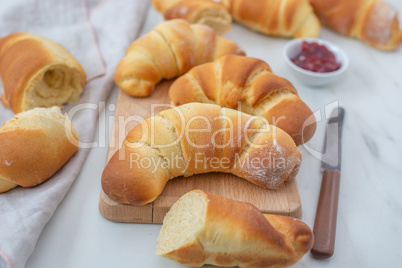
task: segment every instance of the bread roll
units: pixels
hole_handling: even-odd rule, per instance
[[[163,190],[168,180],[180,176],[186,177],[196,174],[211,172],[220,172],[231,173],[262,187],[273,189],[279,188],[285,180],[293,179],[297,174],[301,161],[301,154],[291,137],[285,132],[271,125],[262,117],[254,117],[238,111],[221,107],[213,104],[192,103],[163,111],[139,124],[130,131],[126,137],[121,148],[114,154],[107,164],[102,175],[102,189],[108,197],[116,202],[143,205],[151,202],[157,198]]]
[[[210,264],[218,266],[234,266],[250,268],[287,267],[292,265],[299,261],[313,246],[313,234],[310,228],[300,220],[284,216],[274,215],[263,215],[254,205],[210,194],[199,190],[195,190],[187,193],[174,203],[170,210],[166,215],[159,235],[156,254],[185,265],[195,267],[200,267],[206,264]]]
[[[3,83],[4,93],[2,97],[2,102],[12,110],[16,114],[37,107],[44,107],[61,106],[78,100],[85,85],[86,76],[82,67],[76,59],[63,47],[55,42],[39,36],[28,33],[15,33],[0,39],[0,76]]]
[[[165,12],[166,10],[175,5],[179,3],[180,2],[185,2],[183,1],[190,2],[193,0],[152,0],[152,5],[154,9],[161,13]]]
[[[172,79],[186,72],[195,66],[210,61],[212,61],[224,55],[233,54],[237,54],[244,55],[244,53],[236,43],[225,38],[218,36],[210,27],[203,25],[191,25],[183,19],[175,19],[158,24],[153,30],[132,43],[129,47],[126,55],[120,62],[115,72],[114,78],[117,85],[130,96],[143,97],[151,94],[155,85],[163,79]]]
[[[66,116],[62,114],[59,107],[53,107],[51,108],[35,108],[18,114],[4,124],[0,129],[0,193],[7,191],[19,185],[23,187],[30,187],[41,183],[47,180],[67,162],[78,150],[79,137],[74,127]]]
[[[395,8],[385,1],[379,0],[356,0],[352,1],[346,0],[310,0],[315,12],[318,16],[320,20],[324,25],[337,32],[344,35],[359,39],[362,41],[375,48],[385,50],[393,50],[399,47],[402,40],[402,32],[399,27],[398,14]]]
[[[261,33],[269,35],[293,38],[308,37],[318,37],[321,29],[320,23],[308,1],[310,0],[224,0],[221,1],[229,11],[233,18],[233,19],[249,28]]]
[[[178,19],[184,19],[192,24],[203,24],[208,26],[214,29],[217,34],[222,34],[229,31],[231,29],[231,25],[232,17],[224,6],[220,3],[215,2],[211,0],[174,1],[158,0],[153,0],[153,5],[160,8],[159,12],[162,12],[165,20]],[[157,2],[165,2],[162,4]]]
[[[314,116],[309,107],[301,100],[292,84],[287,80],[272,73],[269,65],[263,61],[255,58],[233,55],[224,56],[213,62],[200,65],[192,69],[184,75],[180,77],[171,85],[169,93],[172,104],[176,106],[192,102],[215,103],[221,106],[242,111],[253,115],[265,117],[272,124],[287,132],[294,140],[297,145],[301,145],[311,139],[316,129],[316,124]]]

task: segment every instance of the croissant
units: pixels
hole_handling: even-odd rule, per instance
[[[151,94],[156,84],[163,79],[171,79],[180,75],[186,72],[195,66],[205,62],[212,61],[224,55],[231,54],[237,54],[244,55],[244,53],[236,43],[225,38],[216,35],[214,31],[209,27],[204,25],[191,25],[184,20],[178,19],[163,22],[159,24],[150,32],[132,43],[129,47],[126,55],[120,62],[115,72],[114,81],[123,91],[132,96],[140,97],[147,96]]]
[[[178,19],[183,19],[187,21],[192,24],[203,24],[208,26],[214,29],[217,34],[222,34],[229,31],[231,28],[231,24],[232,18],[231,16],[224,6],[220,3],[215,2],[211,0],[174,1],[158,0],[153,0],[152,4],[162,12],[165,20]]]
[[[82,67],[76,59],[63,47],[57,43],[40,36],[27,33],[15,33],[0,39],[0,76],[3,83],[4,93],[1,98],[3,104],[11,109],[16,114],[37,107],[44,107],[61,106],[64,104],[77,101],[81,94],[86,81],[86,76]]]
[[[79,137],[74,127],[66,116],[62,114],[59,107],[53,107],[51,108],[35,108],[18,114],[4,124],[0,129],[0,193],[7,191],[17,186],[28,187],[34,186],[43,182],[48,179],[66,163],[78,150]]]
[[[215,103],[223,107],[234,109],[253,115],[263,116],[271,123],[287,132],[294,140],[297,146],[306,142],[314,135],[316,128],[316,123],[312,112],[308,106],[301,100],[292,84],[287,80],[272,73],[270,66],[260,59],[242,56],[232,55],[228,55],[210,63],[206,63],[195,67],[175,81],[171,86],[169,92],[169,96],[173,105],[178,106],[183,104],[192,102]]]
[[[301,162],[301,154],[291,137],[285,132],[271,125],[262,117],[254,117],[238,111],[221,107],[213,104],[192,103],[163,111],[139,124],[128,133],[122,146],[112,157],[107,164],[102,175],[102,187],[105,194],[111,199],[120,203],[129,203],[135,205],[143,205],[156,199],[161,193],[169,179],[181,176],[187,177],[196,174],[211,172],[220,172],[231,173],[262,187],[272,189],[279,188],[285,180],[290,180],[296,176]]]
[[[313,246],[313,234],[310,228],[300,220],[284,216],[265,214],[264,216],[253,204],[237,201],[208,193],[200,190],[193,190],[180,197],[173,205],[165,217],[159,234],[156,254],[185,265],[195,267],[200,267],[206,264],[210,264],[218,266],[242,267],[249,268],[288,267],[299,261]]]
[[[313,10],[308,0],[229,0],[221,0],[221,1],[229,11],[233,18],[233,19],[249,28],[261,33],[269,35],[294,38],[305,37],[318,37],[321,29],[320,23]]]
[[[344,0],[310,0],[315,12],[318,16],[320,20],[324,25],[337,32],[344,35],[359,39],[369,45],[378,49],[387,50],[393,50],[399,47],[402,40],[402,32],[399,27],[397,10],[387,2],[380,0],[356,0],[352,1]]]
[[[152,0],[152,4],[153,8],[159,12],[163,13],[164,12],[171,7],[181,2],[191,2],[194,0]]]

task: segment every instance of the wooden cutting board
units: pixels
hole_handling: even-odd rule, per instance
[[[99,209],[102,216],[109,220],[119,222],[148,223],[162,223],[164,216],[176,200],[190,190],[199,189],[215,194],[238,200],[249,202],[253,204],[264,213],[278,214],[300,218],[302,213],[301,206],[301,202],[296,180],[286,182],[279,190],[268,190],[255,185],[243,179],[230,174],[222,173],[207,173],[185,178],[182,177],[176,178],[168,182],[161,195],[153,202],[144,206],[136,206],[118,203],[108,198],[104,192],[101,192],[99,204]],[[120,90],[117,97],[115,115],[110,140],[107,161],[111,158],[114,153],[119,149],[126,135],[132,128],[143,120],[160,111],[169,108],[170,101],[168,95],[168,90],[172,81],[164,81],[158,85],[153,94],[146,98],[137,98],[131,97]]]

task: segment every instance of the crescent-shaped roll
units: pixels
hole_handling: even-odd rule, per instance
[[[187,266],[198,267],[208,264],[226,267],[261,268],[273,268],[288,267],[298,262],[313,246],[313,234],[310,228],[302,221],[289,217],[277,215],[263,214],[252,204],[238,201],[215,195],[199,190],[192,190],[181,197],[173,205],[165,217],[158,238],[156,254]]]
[[[127,50],[126,56],[121,60],[115,72],[115,83],[124,91],[131,96],[142,97],[150,95],[154,89],[155,85],[163,79],[171,79],[181,75],[197,65],[214,60],[222,56],[230,54],[237,54],[244,55],[244,53],[236,43],[220,36],[216,35],[213,29],[207,26],[198,24],[190,25],[187,21],[180,19],[176,19],[163,22],[157,25],[152,31],[141,37],[132,43]]]
[[[331,29],[341,34],[358,39],[377,49],[388,50],[394,50],[398,48],[402,41],[402,32],[399,23],[397,10],[391,5],[385,1],[381,0],[355,0],[351,1],[347,0],[310,0],[315,12],[322,23]]]
[[[210,0],[190,0],[192,1],[184,0],[179,1],[173,0],[153,0],[152,3],[155,8],[156,9],[163,14],[165,20],[178,19],[183,19],[187,21],[191,24],[204,24],[214,29],[217,34],[222,34],[229,31],[231,29],[232,17],[224,6],[220,3]]]
[[[274,36],[278,36],[291,38],[310,37],[318,37],[321,30],[321,25],[308,0],[224,0],[221,1],[229,11],[235,21],[251,29],[264,34]]]
[[[272,73],[270,66],[265,62],[256,58],[233,55],[228,55],[210,63],[206,63],[195,67],[179,78],[171,85],[169,93],[172,104],[176,106],[192,102],[215,103],[223,107],[239,110],[243,112],[258,116],[263,116],[272,124],[287,132],[294,140],[297,145],[301,145],[311,139],[316,129],[316,123],[315,118],[310,108],[300,99],[294,86],[286,79]]]
[[[7,191],[17,186],[30,187],[37,185],[47,180],[63,166],[78,151],[79,136],[77,132],[67,116],[62,114],[60,108],[56,106],[51,108],[35,108],[18,114],[4,124],[0,129],[0,193]]]
[[[40,36],[28,33],[15,33],[0,39],[0,75],[3,85],[4,94],[2,96],[2,101],[4,105],[9,107],[15,114],[37,107],[44,107],[61,106],[65,104],[77,101],[81,95],[86,82],[86,75],[80,63],[62,46],[55,42]]]
[[[276,127],[269,124],[267,120],[261,117],[255,117],[235,110],[224,108],[213,104],[191,103],[163,111],[139,124],[130,131],[126,137],[121,148],[114,154],[107,164],[102,175],[102,188],[106,195],[114,201],[136,205],[143,205],[156,199],[160,194],[169,180],[176,177],[211,172],[222,172],[234,174],[264,188],[275,189],[280,187],[285,181],[295,177],[301,163],[301,154],[293,140],[287,133]]]
[[[163,13],[164,12],[171,7],[175,5],[180,2],[190,2],[193,0],[152,0],[152,4],[153,8],[159,12]]]

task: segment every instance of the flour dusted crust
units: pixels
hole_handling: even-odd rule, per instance
[[[15,33],[0,39],[0,75],[3,85],[4,93],[1,98],[4,105],[9,108],[16,114],[37,107],[44,107],[61,106],[78,100],[84,88],[86,77],[84,70],[77,60],[63,47],[59,44],[43,37],[28,33]]]
[[[267,120],[261,117],[256,117],[234,110],[212,104],[190,103],[175,108],[166,110],[144,121],[132,129],[127,135],[122,147],[115,153],[107,164],[102,175],[102,189],[114,201],[136,205],[143,205],[153,201],[160,195],[168,180],[180,176],[187,176],[209,172],[220,172],[231,173],[247,180],[262,187],[273,189],[280,187],[284,181],[295,177],[301,163],[301,154],[293,140],[286,132],[269,124]]]
[[[284,216],[263,214],[254,206],[248,203],[233,200],[219,196],[213,195],[200,190],[194,190],[182,196],[171,208],[165,217],[158,239],[156,254],[185,265],[195,267],[200,267],[206,264],[231,267],[235,266],[251,268],[288,267],[299,261],[313,246],[313,234],[310,228],[300,220]]]

